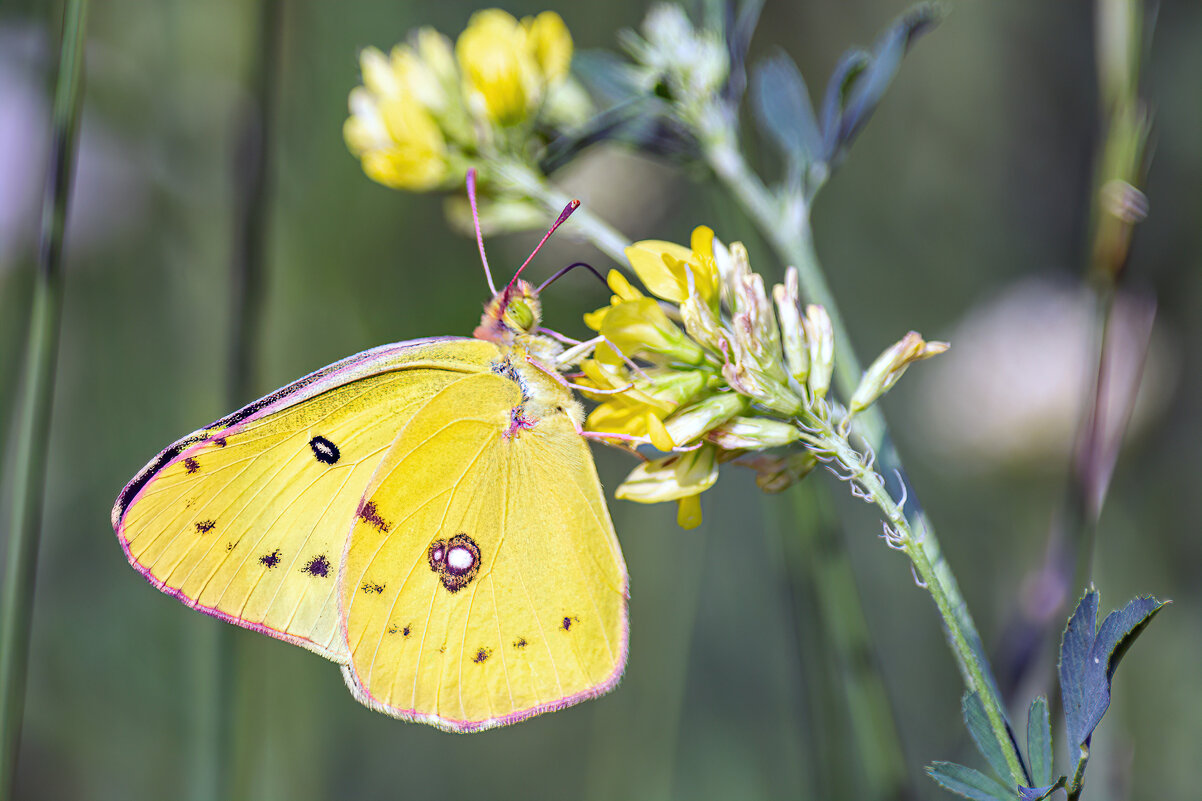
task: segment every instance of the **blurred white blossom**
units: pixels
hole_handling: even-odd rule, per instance
[[[1068,464],[1085,405],[1093,389],[1096,372],[1096,345],[1093,341],[1093,298],[1085,288],[1043,279],[1025,279],[969,311],[948,337],[956,346],[913,381],[916,402],[911,409],[925,441],[945,464],[967,469],[1032,468],[1063,472]],[[1127,438],[1136,436],[1155,420],[1171,398],[1177,375],[1175,348],[1159,328],[1153,333]],[[1123,335],[1135,326],[1121,295],[1113,317],[1116,333],[1107,405],[1116,410],[1141,369],[1140,337]],[[1105,440],[1113,440],[1122,419],[1111,415]]]

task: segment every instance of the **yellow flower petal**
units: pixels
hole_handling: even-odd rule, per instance
[[[689,364],[701,364],[704,359],[704,351],[670,320],[653,298],[643,298],[636,301],[624,302],[612,307],[605,316],[600,331],[621,353],[630,358],[639,355],[660,355]]]
[[[541,98],[541,84],[538,66],[526,43],[526,31],[513,16],[498,8],[475,12],[457,41],[455,50],[464,78],[464,85],[471,105],[493,122],[507,125],[522,122]]]
[[[632,268],[650,292],[660,298],[679,304],[688,296],[687,283],[682,264],[688,261],[692,254],[690,250],[674,243],[658,240],[643,240],[626,247],[625,252]],[[671,258],[665,261],[665,255]],[[678,265],[674,268],[669,264]]]
[[[635,468],[615,491],[616,498],[642,503],[654,503],[671,501],[699,494],[713,486],[718,477],[717,450],[711,445],[705,445],[697,450],[665,457],[647,462]]]
[[[700,525],[702,521],[702,511],[699,495],[692,495],[678,500],[677,520],[678,526],[684,529],[693,529]]]
[[[544,11],[536,17],[523,19],[523,25],[528,33],[528,44],[547,84],[555,83],[566,77],[569,71],[573,48],[573,43],[568,29],[560,15],[552,11]]]
[[[618,300],[623,301],[631,301],[644,297],[626,278],[621,272],[612,268],[607,277],[607,283]]]
[[[648,431],[652,444],[658,449],[665,452],[672,451],[676,446],[664,425],[662,421],[657,417],[650,415],[647,420],[648,427]]]

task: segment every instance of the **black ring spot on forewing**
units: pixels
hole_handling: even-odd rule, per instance
[[[309,445],[318,461],[328,465],[332,465],[338,462],[340,458],[340,451],[336,445],[326,438],[321,436],[315,436],[310,440]]]

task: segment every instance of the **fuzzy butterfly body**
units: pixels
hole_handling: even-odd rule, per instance
[[[503,725],[604,693],[616,684],[626,663],[627,635],[627,573],[587,444],[580,432],[582,412],[567,386],[538,359],[549,344],[528,332],[537,324],[537,294],[522,282],[512,283],[489,305],[476,339],[438,338],[381,346],[324,368],[178,441],[150,462],[126,487],[113,508],[113,526],[130,562],[157,588],[210,615],[308,648],[341,664],[346,682],[359,702],[386,713],[456,731],[473,731]]]

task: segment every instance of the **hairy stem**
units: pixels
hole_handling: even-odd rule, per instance
[[[891,493],[880,476],[874,473],[874,500],[887,501],[892,510],[889,523],[907,535],[905,552],[938,607],[967,687],[978,692],[1016,784],[1025,780],[1021,763],[1008,731],[1003,704],[981,647],[980,638],[954,577],[941,552],[933,527],[919,506],[879,407],[872,406],[857,415],[857,431],[875,452],[883,474],[896,479]],[[747,164],[739,148],[732,126],[715,133],[706,144],[706,156],[713,170],[742,205],[784,262],[797,267],[802,291],[810,302],[824,306],[831,319],[835,342],[835,384],[844,397],[851,397],[863,373],[846,327],[814,252],[806,203],[799,195],[781,199],[772,194]],[[913,500],[908,513],[903,513],[892,500],[903,495]],[[920,537],[909,536],[910,531],[920,532]]]
[[[62,261],[67,206],[73,179],[82,96],[85,30],[88,5],[86,0],[69,0],[65,8],[54,101],[50,163],[42,209],[40,246],[24,365],[21,400],[17,412],[8,548],[0,610],[0,799],[8,799],[13,791],[24,707],[37,555],[42,521],[47,450],[59,340],[63,290]]]
[[[917,582],[932,596],[946,627],[949,641],[958,658],[967,688],[981,699],[993,734],[1005,757],[1013,786],[1026,785],[1027,778],[1016,750],[989,666],[982,652],[979,637],[952,583],[950,587],[942,569],[931,559],[924,540],[932,535],[930,531],[915,527],[872,464],[840,435],[826,418],[805,411],[802,423],[803,438],[820,454],[825,454],[846,473],[842,477],[857,489],[857,496],[876,505],[883,515],[887,529],[885,534],[890,546],[905,553],[911,559]]]

